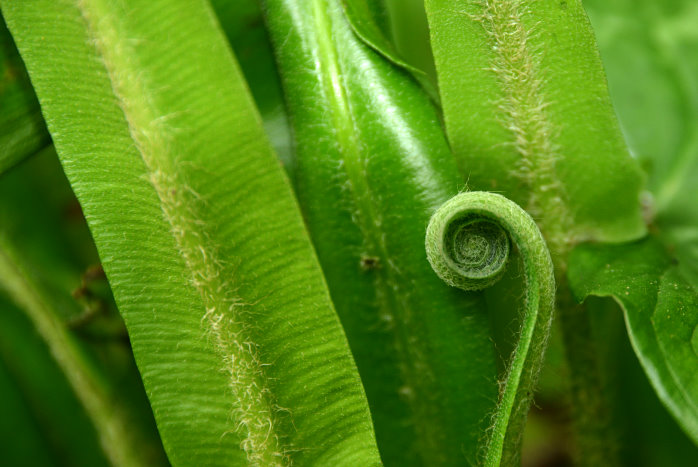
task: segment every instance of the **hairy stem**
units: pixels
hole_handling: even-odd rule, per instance
[[[491,430],[484,452],[484,466],[514,465],[518,460],[520,443],[533,391],[542,363],[554,309],[555,281],[552,261],[544,239],[533,219],[515,203],[500,195],[486,192],[468,192],[459,194],[442,205],[433,216],[427,229],[426,244],[427,256],[435,272],[449,285],[466,290],[479,290],[493,285],[502,275],[507,265],[510,239],[517,246],[523,259],[526,290],[524,317],[518,342],[512,354],[493,419]]]

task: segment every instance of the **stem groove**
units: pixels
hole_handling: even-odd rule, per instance
[[[491,426],[491,433],[486,443],[483,462],[485,466],[516,465],[519,455],[519,447],[532,394],[542,363],[552,320],[555,296],[555,283],[553,265],[548,249],[541,233],[533,219],[515,203],[498,194],[483,192],[465,192],[457,195],[442,205],[433,215],[428,225],[425,243],[428,259],[437,275],[449,285],[466,290],[479,290],[493,285],[506,270],[510,241],[516,244],[523,260],[526,291],[523,320],[519,339],[511,357]]]

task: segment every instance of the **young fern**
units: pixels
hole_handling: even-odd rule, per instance
[[[534,220],[515,203],[500,195],[486,192],[465,192],[455,196],[441,206],[433,215],[428,225],[425,242],[428,259],[437,275],[449,285],[466,290],[479,290],[493,285],[505,271],[508,258],[510,238],[517,246],[523,259],[526,288],[525,307],[520,337],[511,357],[507,373],[493,418],[490,436],[485,447],[484,462],[485,466],[514,465],[519,455],[520,442],[536,379],[542,364],[554,308],[555,284],[552,260],[545,242]]]

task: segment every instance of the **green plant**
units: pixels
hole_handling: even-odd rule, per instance
[[[692,27],[698,12],[689,0],[585,2],[594,30],[580,1],[472,0],[230,0],[0,0],[8,30],[0,30],[0,207],[0,397],[9,407],[0,424],[5,463],[91,465],[468,465],[541,465],[552,460],[583,465],[693,465],[698,457],[698,210],[695,206],[698,166],[698,41]],[[612,107],[594,33],[598,37],[625,138]],[[570,418],[572,435],[560,434],[560,419]]]

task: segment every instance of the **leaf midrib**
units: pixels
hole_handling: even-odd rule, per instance
[[[541,59],[531,48],[530,43],[536,36],[524,23],[523,17],[531,7],[526,0],[485,0],[478,3],[479,12],[471,17],[483,27],[493,52],[490,69],[495,76],[502,96],[499,106],[501,113],[500,125],[512,136],[512,144],[520,160],[517,176],[525,183],[529,194],[526,209],[537,221],[555,258],[559,260],[569,248],[567,240],[574,225],[570,210],[566,203],[563,185],[556,174],[555,165],[559,150],[554,140],[558,130],[546,111],[550,103],[543,89],[545,80],[541,72]]]
[[[271,401],[270,391],[258,356],[257,345],[249,336],[249,325],[240,314],[241,299],[233,293],[233,287],[225,281],[216,245],[207,232],[198,214],[201,201],[194,189],[186,183],[170,149],[167,122],[157,110],[147,84],[139,71],[136,55],[125,38],[130,36],[119,30],[118,17],[103,0],[77,0],[77,5],[82,15],[88,35],[93,40],[95,52],[101,59],[112,87],[113,95],[122,111],[132,140],[144,164],[149,181],[157,194],[164,219],[169,225],[180,255],[203,304],[202,323],[220,359],[221,369],[231,376],[228,380],[234,406],[230,416],[241,439],[241,446],[251,464],[276,465],[290,465],[289,450],[282,444],[278,426],[276,408]]]

